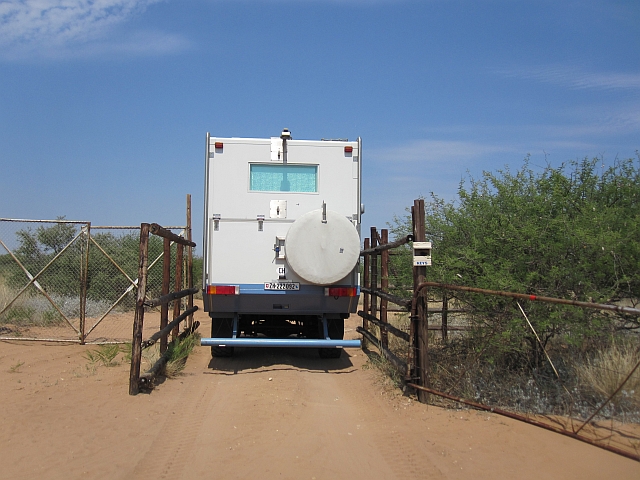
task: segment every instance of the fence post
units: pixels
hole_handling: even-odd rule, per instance
[[[388,293],[388,274],[389,250],[385,250],[381,252],[381,290]],[[380,301],[380,319],[382,323],[387,324],[388,320],[387,312],[388,306],[388,300],[381,298]],[[386,329],[381,329],[381,342],[383,346],[388,348],[388,333]],[[388,229],[382,229],[381,231],[380,244],[383,245],[388,243]]]
[[[175,285],[175,291],[179,291],[182,290],[183,276],[183,252],[184,246],[181,244],[177,244],[176,262]],[[173,320],[180,316],[181,303],[181,299],[176,299],[173,303]],[[179,333],[179,326],[176,326],[172,331],[172,340],[174,340],[178,337]]]
[[[371,315],[377,318],[377,304],[378,298],[375,293],[378,287],[377,263],[377,253],[372,253],[370,261],[371,272],[370,277],[370,289],[372,293],[371,296]],[[377,232],[376,227],[371,227],[371,248],[375,248],[378,244],[377,239]]]
[[[370,288],[370,255],[364,255],[363,270],[363,283],[365,288]],[[370,298],[368,293],[364,293],[363,298],[363,310],[365,314],[370,314]],[[370,249],[370,239],[365,237],[364,242],[364,250]],[[368,331],[368,320],[363,316],[363,328]]]
[[[187,265],[187,288],[192,289],[193,287],[193,247],[189,246],[188,248]],[[186,236],[188,241],[192,242],[192,230],[191,207],[191,194],[187,194],[187,215]],[[188,330],[191,330],[193,326],[193,314],[190,314],[187,323]],[[189,310],[193,308],[193,293],[188,298],[188,303],[187,307]]]
[[[80,294],[80,308],[79,331],[79,338],[81,346],[85,344],[86,318],[86,306],[87,294],[88,272],[89,258],[90,232],[91,224],[90,222],[86,224],[85,236],[86,234],[86,243],[81,246],[85,256],[81,255],[80,276],[81,289]]]
[[[412,315],[410,316],[409,341],[408,356],[406,377],[409,382],[413,382],[417,381],[417,360],[418,356],[417,351],[417,334],[416,336],[417,328],[417,319]],[[412,235],[415,235],[416,230],[415,209],[413,205],[410,208],[412,223]],[[415,295],[417,284],[416,272],[415,267],[412,266],[413,284],[413,295]]]
[[[171,244],[169,238],[163,238],[163,270],[162,283],[161,296],[167,295],[169,293],[170,283],[171,252]],[[161,305],[160,326],[160,330],[162,330],[168,325],[168,304],[165,303]],[[167,337],[163,336],[160,341],[160,354],[163,354],[167,348]]]
[[[147,273],[148,261],[149,223],[142,223],[140,231],[139,263],[138,286],[135,315],[133,329],[133,335],[131,349],[131,355],[132,359],[130,372],[129,395],[137,395],[139,391],[139,386],[140,368],[142,348],[141,349],[144,311],[144,305],[146,294]]]
[[[416,348],[416,361],[419,378],[419,385],[427,387],[429,386],[428,374],[429,370],[428,345],[428,317],[427,312],[428,306],[426,289],[422,289],[417,299],[417,303]],[[414,227],[414,241],[418,242],[422,242],[426,241],[424,199],[416,199],[412,210]],[[418,285],[426,281],[426,267],[422,266],[414,267],[414,296]],[[418,394],[418,398],[421,403],[427,403],[429,399],[428,393],[419,389]]]
[[[444,290],[442,300],[442,340],[447,342],[448,336],[448,297],[446,292]]]

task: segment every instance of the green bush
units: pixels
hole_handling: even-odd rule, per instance
[[[483,173],[481,178],[460,183],[456,202],[447,202],[434,195],[425,205],[427,238],[433,242],[433,265],[427,269],[427,279],[431,281],[537,295],[606,303],[640,299],[640,173],[636,159],[624,160],[601,172],[598,159],[569,162],[557,168],[548,167],[539,172],[532,171],[527,158],[521,169],[515,172],[508,169]],[[483,343],[492,342],[499,351],[531,353],[539,347],[513,300],[500,297],[455,293],[456,300],[472,311],[470,318],[473,326],[480,327],[476,335],[486,335],[487,327],[501,335],[484,339]],[[558,335],[577,343],[612,331],[617,318],[597,311],[530,302],[524,308],[544,343]],[[411,285],[410,251],[407,247],[403,253],[392,257],[392,272],[405,285]],[[410,217],[394,219],[392,230],[396,237],[410,233],[411,223]],[[640,327],[637,318],[627,320]]]

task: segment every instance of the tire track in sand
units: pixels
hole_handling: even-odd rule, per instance
[[[197,375],[185,380],[181,387],[182,391],[170,411],[166,412],[166,419],[160,433],[154,440],[145,454],[136,465],[131,475],[125,477],[142,480],[151,479],[180,478],[196,440],[201,424],[203,411],[208,411],[212,399],[210,393],[211,382],[202,381]],[[178,388],[175,384],[170,388]]]

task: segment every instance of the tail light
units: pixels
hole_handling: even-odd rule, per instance
[[[238,285],[234,286],[208,285],[206,288],[206,294],[211,295],[238,295],[240,289]]]
[[[353,287],[325,287],[325,296],[340,297],[357,297],[357,288]]]

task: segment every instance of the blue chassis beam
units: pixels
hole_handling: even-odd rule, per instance
[[[259,338],[244,337],[240,338],[201,338],[201,346],[232,347],[286,347],[309,348],[361,348],[361,340],[338,340],[328,339],[324,340],[318,339],[287,339]]]

